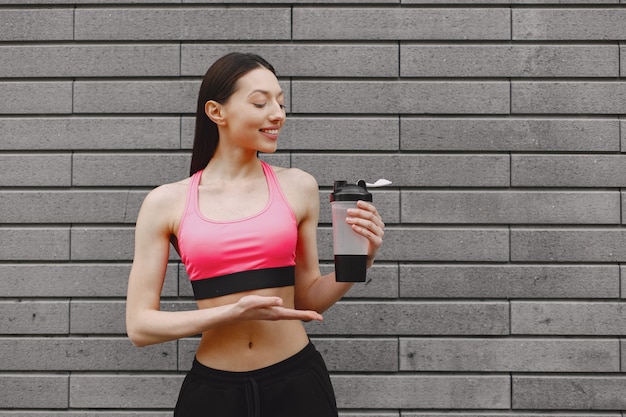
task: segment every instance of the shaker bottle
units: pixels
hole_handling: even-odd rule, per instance
[[[360,180],[355,184],[349,184],[345,181],[335,181],[333,191],[330,196],[332,212],[334,258],[336,281],[343,282],[364,282],[366,278],[366,270],[368,246],[368,239],[356,233],[346,221],[348,208],[356,208],[357,200],[372,201],[372,194],[367,191],[365,180]]]

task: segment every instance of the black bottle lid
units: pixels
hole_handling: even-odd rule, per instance
[[[355,184],[350,184],[345,181],[341,180],[334,182],[333,192],[330,195],[330,201],[353,201],[362,200],[372,202],[372,194],[367,191],[365,180],[360,180]]]

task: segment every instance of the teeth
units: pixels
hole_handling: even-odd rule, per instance
[[[279,130],[277,129],[262,129],[262,131],[263,131],[270,134],[278,134]]]

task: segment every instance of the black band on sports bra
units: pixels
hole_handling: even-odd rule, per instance
[[[294,285],[295,281],[295,266],[285,266],[287,267],[266,268],[262,269],[245,271],[199,280],[191,281],[195,300],[212,298],[235,293],[265,288],[281,287]]]

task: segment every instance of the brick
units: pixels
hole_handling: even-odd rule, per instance
[[[626,310],[623,305],[618,302],[530,302],[513,301],[511,305],[511,334],[556,335],[622,335],[626,330]]]
[[[510,408],[510,395],[511,385],[509,376],[470,375],[461,376],[451,375],[379,375],[375,376],[363,375],[336,375],[331,378],[336,394],[338,407],[362,409],[369,408],[399,408],[450,409],[454,408],[465,409],[495,409]]]
[[[369,302],[346,301],[338,303],[324,314],[324,321],[320,323],[306,323],[307,330],[314,335],[401,335],[503,335],[509,333],[509,308],[507,302],[392,302]]]
[[[10,374],[0,375],[0,390],[3,394],[2,406],[9,408],[40,408],[57,409],[66,408],[68,405],[68,377],[64,375],[29,374],[25,375]]]
[[[401,191],[401,217],[403,222],[414,223],[433,223],[512,224],[620,224],[620,195],[616,192],[593,191],[589,192],[575,191],[569,192],[547,191],[516,191],[512,192],[498,191],[450,191]]]
[[[504,411],[498,410],[494,410],[487,413],[491,417],[580,417],[580,413],[575,411],[571,412],[558,412],[548,411],[542,412],[536,411],[532,412],[514,411],[512,412],[508,410]],[[459,412],[442,412],[434,411],[432,412],[403,412],[401,417],[455,417]],[[622,414],[618,412],[587,412],[583,413],[588,417],[622,417]],[[464,417],[483,417],[487,414],[479,412],[463,412]]]
[[[31,150],[35,148],[39,150],[71,150],[149,149],[153,150],[162,149],[180,149],[180,117],[73,117],[71,118],[8,118],[0,119],[0,150]],[[41,168],[55,164],[42,164]]]
[[[525,228],[525,229],[511,229],[511,261],[548,262],[621,262],[626,260],[626,233],[622,229],[614,228],[577,229],[573,228],[563,229],[549,229]]]
[[[273,65],[277,72],[278,76],[303,77],[398,77],[398,46],[390,44],[360,45],[334,44],[226,44],[184,44],[181,49],[182,75],[197,76],[203,76],[207,70],[207,63],[213,62],[223,55],[232,51],[249,52],[260,55]]]
[[[294,153],[291,158],[292,165],[311,173],[317,180],[320,186],[332,186],[336,179],[365,179],[370,182],[380,178],[385,178],[393,182],[394,187],[410,186],[415,187],[508,187],[510,182],[510,159],[508,155],[469,154],[463,155],[435,154],[406,154],[402,155],[392,154],[302,154]]]
[[[620,293],[620,271],[617,265],[460,265],[418,265],[406,264],[400,266],[400,297],[407,298],[576,298],[615,298]]]
[[[160,417],[171,417],[172,412],[140,411],[110,411],[112,412],[95,410],[83,411],[63,411],[55,412],[50,410],[44,411],[29,410],[15,411],[14,412],[8,411],[0,410],[0,417],[80,417]]]
[[[176,45],[83,45],[61,46],[52,45],[38,46],[19,46],[0,46],[0,72],[5,77],[97,77],[176,76],[180,75],[180,48]]]
[[[106,263],[98,264],[89,263],[53,264],[23,264],[0,264],[0,285],[3,289],[3,296],[10,297],[125,297],[131,265],[130,263],[120,264]],[[163,289],[162,296],[168,297],[177,296],[177,277],[178,269],[176,264],[170,264],[167,268]]]
[[[462,8],[455,9],[401,8],[315,8],[293,7],[293,38],[297,40],[435,40],[510,40],[510,10],[505,8],[466,9]]]
[[[384,244],[378,252],[377,259],[381,261],[440,261],[507,262],[509,258],[509,236],[508,229],[499,227],[481,228],[417,227],[407,227],[397,228],[393,227],[385,230]],[[319,233],[318,243],[320,259],[333,260],[332,245],[332,232],[330,228],[322,228]]]
[[[70,407],[77,408],[174,408],[183,377],[179,375],[139,374],[123,375],[88,375],[71,374],[69,387],[70,391],[69,399]]]
[[[196,8],[159,8],[80,8],[76,10],[75,21],[75,40],[192,40],[289,40],[291,36],[291,12],[289,7],[279,8],[214,7]]]
[[[349,113],[380,114],[385,115],[401,113],[416,114],[508,114],[510,110],[509,82],[496,81],[309,81],[293,80],[292,85],[292,110],[296,113]]]
[[[515,4],[586,4],[614,4],[619,3],[619,0],[507,0],[504,1],[500,0],[444,0],[440,2],[444,4],[450,3],[455,4]],[[428,4],[432,2],[429,0],[402,0],[402,4]]]
[[[299,151],[306,150],[316,151],[331,150],[339,150],[352,151],[356,150],[387,151],[397,151],[399,147],[400,126],[398,118],[386,117],[341,117],[337,118],[303,117],[289,117],[282,129],[278,144],[280,149]]]
[[[394,264],[384,264],[376,261],[373,267],[367,270],[366,279],[365,283],[354,285],[343,297],[347,299],[352,298],[374,298],[381,299],[398,298],[398,266]],[[322,265],[322,273],[328,273],[334,270],[334,263]]]
[[[190,150],[193,148],[194,135],[195,131],[195,117],[187,117],[183,116],[181,119],[181,135],[180,133],[181,141],[181,149]]]
[[[619,352],[619,341],[608,339],[540,339],[522,338],[500,339],[438,338],[412,338],[400,340],[400,370],[422,372],[522,372],[619,372],[620,363]]]
[[[0,154],[0,166],[2,166],[2,170],[0,170],[0,186],[9,187],[39,186],[40,187],[61,187],[71,185],[71,153],[25,154]]]
[[[559,409],[582,410],[622,410],[626,408],[626,397],[624,393],[626,389],[626,378],[622,376],[607,375],[603,376],[560,376],[514,375],[512,379],[513,390],[512,403],[513,408],[526,409]]]
[[[511,113],[540,114],[546,113],[551,114],[618,114],[626,112],[626,82],[617,81],[613,82],[587,82],[575,81],[571,82],[513,81],[511,85]]]
[[[401,45],[401,66],[400,75],[404,77],[616,77],[619,73],[619,52],[616,46],[515,45],[511,46],[493,45]]]
[[[339,417],[400,417],[399,411],[397,412],[373,411],[364,411],[360,413],[358,412],[338,412]],[[0,416],[4,417],[1,413]]]
[[[317,349],[322,355],[330,372],[398,372],[398,340],[394,338],[374,339],[360,338],[338,339],[323,338],[325,339],[313,339],[313,343],[316,345]]]
[[[90,334],[94,335],[99,334],[114,335],[118,335],[122,336],[126,334],[125,313],[125,301],[104,300],[83,301],[80,300],[71,302],[70,309],[71,322],[70,325],[70,334]]]
[[[74,86],[74,112],[79,113],[185,113],[195,113],[199,83],[195,81],[174,81],[166,80],[162,81],[135,80],[131,81],[75,81]]]
[[[81,371],[87,369],[94,371],[134,371],[157,370],[176,370],[177,365],[176,342],[169,342],[138,349],[126,338],[0,338],[0,346],[4,353],[0,361],[2,369],[8,371]]]
[[[512,155],[511,166],[512,173],[511,178],[511,185],[515,187],[622,187],[626,184],[626,158],[622,155],[539,155],[519,154]]]
[[[117,154],[95,153],[75,153],[73,156],[72,185],[79,186],[157,186],[162,184],[176,182],[188,177],[190,158],[190,154],[165,153],[129,153]]]
[[[73,40],[73,7],[69,8],[12,9],[6,8],[0,10],[0,26],[3,30],[0,34],[0,41],[35,41],[39,40],[46,41]],[[38,95],[39,99],[45,96]]]
[[[620,123],[614,119],[545,119],[515,118],[498,119],[492,118],[423,118],[401,117],[401,150],[452,151],[611,151],[615,152],[620,150]]]
[[[68,301],[19,301],[0,301],[0,334],[7,335],[48,334],[66,334],[69,328]]]
[[[596,9],[589,8],[579,9],[570,8],[558,9],[514,9],[512,17],[512,30],[513,40],[566,40],[570,41],[619,40],[626,38],[626,27],[623,23],[626,19],[626,10],[618,8]]]
[[[620,265],[621,286],[621,298],[626,298],[626,271],[624,271],[624,267]]]
[[[49,228],[30,228],[0,227],[0,233],[4,245],[0,245],[0,258],[4,261],[57,261],[69,259],[69,229],[59,227]]]
[[[0,223],[135,223],[141,203],[147,193],[143,191],[111,191],[107,190],[91,191],[29,191],[10,191],[0,192],[0,210],[3,214]]]
[[[72,227],[71,232],[71,259],[75,261],[98,260],[111,260],[128,261],[132,260],[134,253],[134,228],[128,227]]]
[[[620,58],[621,56],[620,65],[620,77],[626,77],[626,47],[624,46],[620,46]]]
[[[36,114],[40,113],[59,114],[67,114],[72,112],[72,86],[71,82],[57,81],[12,81],[10,82],[0,82],[0,97],[4,97],[0,102],[0,113],[5,114]]]

